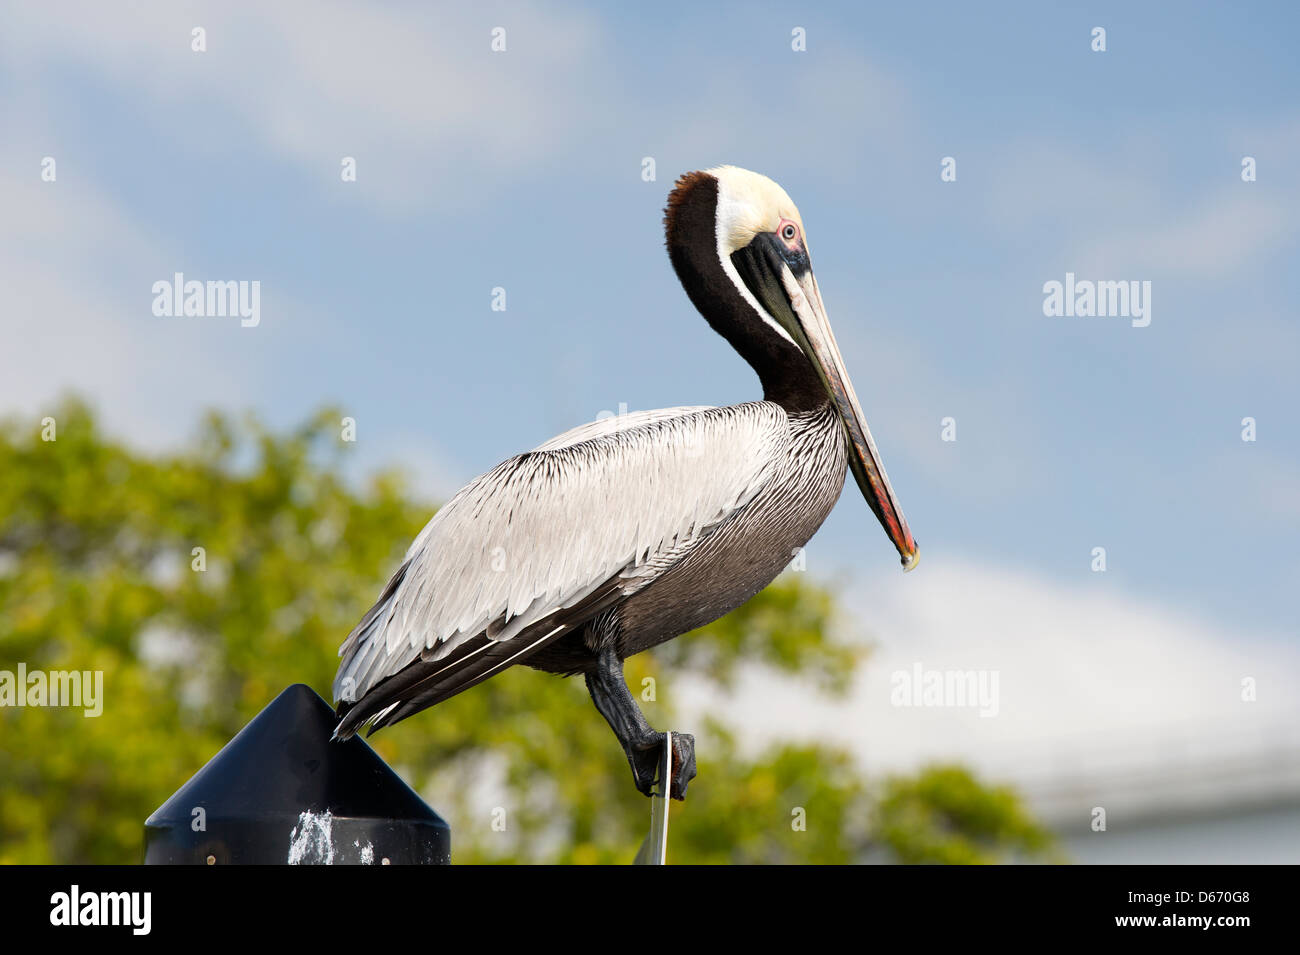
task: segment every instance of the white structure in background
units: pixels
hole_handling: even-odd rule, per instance
[[[1036,814],[1055,832],[1070,860],[1080,863],[1158,864],[1223,863],[1300,863],[1300,728],[1280,725],[1251,736],[1192,737],[1172,734],[1168,738],[1098,746],[1095,739],[1087,748],[1059,745],[1035,759],[1028,752],[1016,757],[1017,772],[1009,775]],[[1105,809],[1106,831],[1093,831],[1094,807]]]
[[[1117,588],[1084,571],[1075,584],[956,559],[934,548],[930,563],[899,588],[873,576],[843,593],[843,609],[873,646],[849,697],[841,702],[751,667],[729,714],[755,748],[777,737],[817,740],[850,749],[870,776],[914,772],[927,764],[954,763],[970,768],[983,782],[1011,784],[1058,837],[1067,856],[1078,863],[1300,862],[1300,649],[1286,631],[1262,633],[1223,626]],[[897,675],[919,670],[923,673],[998,674],[996,706],[985,707],[900,699]],[[707,686],[690,692],[690,707],[706,713],[713,702]],[[1260,677],[1258,700],[1242,698],[1244,677]],[[1106,832],[1092,831],[1093,808],[1105,809]]]

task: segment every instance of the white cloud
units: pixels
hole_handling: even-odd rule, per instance
[[[0,19],[0,59],[24,87],[35,86],[71,68],[89,70],[137,110],[158,114],[158,122],[174,137],[178,121],[190,148],[228,155],[248,135],[247,148],[287,158],[327,185],[338,185],[341,157],[357,157],[359,178],[352,191],[391,211],[431,201],[455,202],[460,192],[453,174],[480,168],[518,169],[552,152],[578,117],[566,105],[583,102],[591,84],[583,65],[598,35],[586,15],[517,5],[500,14],[507,29],[507,53],[490,52],[492,19],[463,7],[379,6],[329,0],[239,7],[216,3],[136,5],[128,15],[118,5],[89,2],[61,5],[57,17],[38,5],[9,5]],[[191,28],[206,29],[207,53],[191,51]]]
[[[856,629],[869,632],[875,646],[848,701],[834,704],[809,690],[790,691],[784,681],[755,670],[734,700],[703,699],[695,686],[688,695],[691,715],[714,711],[745,727],[751,741],[784,737],[832,739],[854,751],[869,770],[909,769],[931,760],[957,759],[996,777],[1025,780],[1086,767],[1101,770],[1136,762],[1155,764],[1172,753],[1209,767],[1215,758],[1283,740],[1294,746],[1300,705],[1292,689],[1300,682],[1300,650],[1274,635],[1218,629],[1166,605],[1115,591],[1099,573],[1069,586],[1029,573],[930,553],[916,573],[883,578],[844,596]],[[911,670],[918,661],[928,670],[998,671],[999,713],[986,719],[973,709],[899,707],[891,704],[891,673]],[[1240,681],[1250,676],[1258,682],[1258,702],[1242,702]]]
[[[238,319],[159,318],[152,313],[152,284],[185,269],[185,252],[145,227],[107,193],[60,162],[54,183],[40,180],[40,155],[26,155],[13,141],[0,146],[0,208],[5,212],[6,228],[0,232],[0,288],[4,288],[3,345],[0,349],[0,410],[38,419],[51,411],[59,395],[71,391],[93,400],[111,433],[143,448],[171,447],[191,434],[202,409],[265,403],[265,395],[275,387],[275,350],[266,346],[306,312],[289,293],[276,287],[263,297],[263,325],[241,329]],[[48,141],[37,123],[30,139]]]
[[[7,228],[0,235],[0,285],[5,291],[5,347],[0,352],[0,406],[7,411],[44,415],[58,393],[69,389],[90,396],[112,410],[117,429],[146,445],[175,439],[183,425],[175,413],[177,405],[220,401],[228,392],[240,390],[241,370],[237,364],[218,376],[193,374],[224,350],[199,335],[178,335],[151,314],[151,273],[149,263],[163,261],[157,239],[142,231],[122,209],[75,177],[62,175],[53,184],[40,181],[38,158],[32,158],[27,178],[0,172],[0,207],[5,210]]]
[[[1164,221],[1115,232],[1083,247],[1076,256],[1079,275],[1117,276],[1122,275],[1181,274],[1206,278],[1223,278],[1271,253],[1295,235],[1299,227],[1292,209],[1249,184],[1238,182],[1216,190],[1186,213],[1177,213]]]
[[[1019,140],[1006,148],[988,192],[987,217],[994,226],[1011,238],[1050,226],[1062,242],[1057,252],[1079,275],[1131,276],[1174,275],[1222,280],[1279,249],[1300,231],[1293,211],[1300,199],[1293,182],[1280,173],[1300,158],[1300,121],[1288,118],[1254,130],[1233,130],[1227,137],[1233,145],[1253,142],[1257,158],[1270,171],[1255,183],[1241,182],[1239,167],[1225,157],[1221,179],[1198,184],[1190,195],[1168,171],[1170,157],[1186,150],[1167,136],[1117,144],[1105,153],[1097,147]]]

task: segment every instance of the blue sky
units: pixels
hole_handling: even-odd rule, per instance
[[[853,485],[808,551],[808,572],[841,583],[864,628],[908,662],[918,651],[1013,672],[1037,634],[1051,651],[1022,674],[1062,725],[1089,727],[1097,698],[1150,694],[1148,720],[1232,722],[1242,707],[1205,703],[1247,673],[1270,674],[1276,720],[1294,716],[1300,513],[1299,333],[1300,85],[1292,4],[1001,5],[995,14],[964,4],[728,4],[435,6],[333,3],[61,5],[11,3],[0,14],[0,281],[7,299],[0,364],[0,408],[38,417],[64,389],[95,399],[115,433],[150,448],[188,436],[202,407],[249,408],[284,426],[333,401],[358,420],[357,472],[400,463],[429,495],[445,494],[500,460],[602,412],[758,398],[756,377],[691,309],[663,254],[661,209],[676,174],[729,161],[773,176],[799,204],[831,321],[924,561],[908,578]],[[151,284],[180,271],[190,278],[261,281],[262,323],[154,317]],[[1043,283],[1078,278],[1152,282],[1152,322],[1043,316]],[[1088,677],[1062,677],[1099,655],[1114,664]],[[1025,734],[1046,718],[1027,703],[1018,724]],[[343,156],[357,158],[357,182],[340,181]],[[957,181],[940,182],[942,157],[956,158]],[[1241,181],[1242,157],[1256,157],[1258,181]],[[1258,420],[1257,442],[1239,439],[1244,416]],[[1107,573],[1090,571],[1095,546],[1107,548]],[[1107,29],[1107,52],[1089,49],[1094,26]],[[957,419],[957,442],[939,440],[945,416]],[[40,180],[44,156],[57,159],[57,181]],[[507,311],[489,309],[495,286],[507,289]],[[190,50],[194,26],[206,29],[207,52]],[[657,181],[641,181],[642,157],[655,158]],[[506,28],[506,52],[489,49],[495,26]],[[791,51],[793,28],[806,29],[807,51]],[[1151,676],[1164,663],[1196,674]]]

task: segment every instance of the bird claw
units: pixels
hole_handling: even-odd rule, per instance
[[[672,770],[673,771],[670,794],[673,799],[684,801],[688,784],[697,774],[695,752],[695,743],[693,735],[673,733],[671,738],[673,747]]]
[[[628,756],[638,791],[647,796],[655,795],[654,788],[657,782],[664,789],[662,774],[664,744],[668,733],[655,733],[645,744],[628,750]],[[681,801],[685,799],[688,784],[697,774],[693,735],[672,733],[672,777],[668,788],[671,798]]]

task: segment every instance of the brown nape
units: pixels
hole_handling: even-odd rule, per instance
[[[772,328],[745,299],[721,265],[716,236],[719,180],[707,173],[696,171],[681,176],[669,196],[664,218],[667,250],[675,272],[693,304],[714,329],[751,365],[759,376],[767,400],[778,403],[789,413],[807,412],[823,406],[830,400],[809,358]]]
[[[714,189],[713,200],[716,205],[716,179],[703,171],[693,171],[681,175],[676,181],[673,189],[669,194],[664,216],[665,236],[671,256],[671,237],[675,230],[679,210],[686,202],[695,188],[711,180]]]

